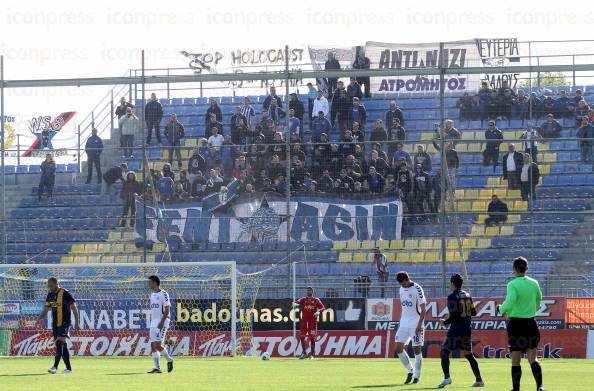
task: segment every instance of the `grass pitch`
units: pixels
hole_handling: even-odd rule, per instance
[[[421,384],[406,386],[402,384],[406,373],[397,359],[321,359],[300,361],[296,359],[273,359],[264,362],[256,358],[180,358],[175,361],[175,371],[169,374],[151,375],[145,373],[152,368],[152,358],[72,358],[74,372],[70,375],[62,375],[63,363],[57,375],[50,375],[45,371],[53,363],[52,358],[0,358],[0,391],[22,390],[33,391],[110,391],[195,390],[288,391],[292,390],[305,391],[325,390],[332,391],[348,390],[353,391],[376,390],[421,390],[434,389],[442,377],[439,359],[425,359]],[[547,391],[594,391],[594,360],[543,360],[544,384]],[[478,360],[486,385],[485,390],[509,391],[511,387],[510,374],[510,361],[505,359]],[[474,380],[466,360],[453,358],[451,368],[453,384],[445,390],[466,389]],[[523,361],[522,390],[535,390],[533,378],[527,362]],[[161,367],[166,367],[164,358]]]

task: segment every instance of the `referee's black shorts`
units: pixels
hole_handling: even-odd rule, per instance
[[[536,349],[540,341],[540,333],[536,322],[534,318],[510,318],[507,326],[508,342],[510,351],[518,351],[525,352],[530,349]]]

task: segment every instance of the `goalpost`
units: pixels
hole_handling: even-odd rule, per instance
[[[185,262],[113,264],[32,264],[0,265],[0,356],[24,356],[53,355],[53,341],[51,333],[50,313],[41,330],[36,327],[35,320],[43,308],[47,292],[47,278],[57,277],[61,287],[70,291],[77,302],[80,314],[80,331],[71,330],[69,346],[74,355],[111,356],[147,355],[151,353],[148,337],[150,291],[148,287],[148,277],[154,274],[160,276],[162,289],[169,292],[171,300],[171,324],[166,341],[172,354],[194,356],[252,355],[252,320],[250,316],[264,273],[244,274],[238,272],[234,261],[222,262]]]

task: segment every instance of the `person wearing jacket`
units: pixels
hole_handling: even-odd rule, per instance
[[[265,99],[262,106],[262,111],[268,111],[272,103],[273,98],[277,101],[277,105],[278,107],[282,107],[283,106],[281,97],[279,97],[276,93],[276,89],[273,85],[270,88],[270,93]]]
[[[424,145],[418,143],[417,148],[417,152],[413,159],[414,166],[421,165],[423,171],[427,172],[431,172],[432,168],[432,161],[430,155],[426,151]]]
[[[355,96],[356,97],[360,99],[364,96],[363,95],[360,84],[358,83],[354,77],[350,77],[350,82],[346,89],[348,97],[352,100]]]
[[[189,177],[190,182],[193,183],[196,178],[199,172],[204,173],[207,169],[207,164],[205,158],[199,153],[199,149],[195,149],[192,156],[190,158],[188,164],[188,170],[187,170]]]
[[[216,122],[222,123],[223,119],[223,117],[222,112],[218,103],[215,99],[211,99],[210,101],[210,105],[206,112],[205,119],[205,123],[208,129],[209,127],[209,121],[210,123],[211,114],[215,115]]]
[[[243,115],[241,106],[236,106],[235,113],[231,116],[230,121],[231,138],[232,142],[236,145],[245,146],[247,142],[248,126],[248,119]]]
[[[421,164],[416,164],[413,179],[414,209],[414,213],[418,214],[417,220],[421,219],[422,220],[426,218],[425,214],[430,211],[430,196],[432,189],[431,178],[428,171],[424,170]]]
[[[128,171],[127,163],[123,163],[119,166],[115,166],[106,171],[103,175],[103,180],[105,184],[105,188],[103,194],[111,194],[111,189],[114,184],[120,179],[123,183],[125,180],[125,176]]]
[[[490,227],[495,226],[508,220],[508,208],[507,204],[500,200],[496,194],[492,194],[492,201],[489,203],[487,212],[489,216],[485,220],[485,226]]]
[[[185,135],[185,131],[184,127],[177,119],[176,114],[172,114],[171,119],[169,123],[165,128],[165,136],[170,143],[169,150],[169,164],[172,164],[173,158],[173,153],[175,152],[177,158],[178,164],[178,168],[181,169],[182,168],[181,147],[181,140]]]
[[[361,129],[363,130],[365,129],[365,125],[367,118],[367,113],[364,105],[360,103],[360,98],[356,97],[352,97],[352,104],[351,108],[349,112],[349,127],[355,122],[359,123]]]
[[[359,49],[356,58],[353,64],[353,69],[370,69],[370,61],[368,57],[366,57],[364,52],[361,47]],[[356,82],[360,85],[364,87],[365,98],[371,98],[370,85],[370,76],[362,76],[356,78]]]
[[[394,99],[390,103],[390,109],[386,112],[385,117],[385,123],[388,130],[390,130],[398,126],[404,126],[405,123],[402,111],[397,107],[397,103]],[[400,120],[398,124],[394,121],[396,119]]]
[[[127,109],[129,108],[133,108],[134,107],[131,103],[127,102],[125,97],[121,97],[120,104],[116,107],[115,114],[118,119],[119,119],[127,113]]]
[[[325,63],[324,68],[326,71],[331,70],[340,70],[341,66],[339,62],[335,57],[334,52],[327,52],[327,60]],[[328,88],[328,97],[332,97],[336,88],[337,88],[338,78],[326,78],[326,84]]]
[[[123,202],[123,214],[122,214],[119,226],[121,227],[125,227],[128,219],[128,214],[130,214],[130,227],[134,227],[135,223],[135,215],[136,211],[135,200],[135,195],[142,194],[140,183],[137,181],[135,173],[131,171],[126,174],[126,179],[123,184],[122,189],[120,193],[120,197]]]
[[[587,117],[582,117],[582,121],[581,125],[578,130],[576,136],[579,140],[581,156],[581,162],[585,164],[589,164],[593,162],[592,138],[594,138],[594,128],[590,123]]]
[[[149,101],[145,107],[145,120],[147,128],[148,135],[147,136],[146,144],[150,145],[153,129],[154,129],[157,140],[160,145],[161,143],[160,123],[163,117],[163,108],[160,102],[158,101],[155,93],[152,93]]]
[[[553,114],[547,114],[545,120],[541,125],[539,129],[539,132],[542,137],[546,139],[549,138],[558,138],[563,127],[554,117]],[[582,122],[580,120],[578,124]]]
[[[101,139],[98,135],[98,130],[95,128],[92,129],[92,134],[87,140],[85,146],[85,151],[87,155],[88,161],[88,173],[87,177],[86,184],[90,184],[92,178],[93,164],[96,170],[97,176],[97,183],[101,185],[102,177],[100,160],[100,156],[103,150],[103,144]]]
[[[454,148],[454,143],[450,141],[445,144],[445,154],[447,169],[448,174],[452,191],[455,192],[456,188],[457,178],[457,173],[459,166],[459,157],[457,152]],[[441,151],[440,145],[439,145],[434,138],[433,145],[437,151]]]
[[[498,129],[494,120],[489,120],[488,128],[485,132],[484,136],[486,141],[485,148],[483,152],[483,165],[486,166],[493,165],[493,171],[495,172],[496,167],[498,163],[499,153],[500,144],[502,143],[503,137],[502,131]]]
[[[134,158],[133,151],[134,144],[134,140],[135,136],[139,134],[141,126],[140,125],[140,121],[136,115],[132,112],[132,108],[128,107],[125,115],[120,118],[119,122],[120,134],[121,132],[120,141],[123,152],[123,158]]]
[[[520,177],[521,185],[521,192],[522,200],[527,201],[530,199],[535,201],[536,197],[536,185],[538,184],[540,177],[540,172],[537,164],[532,161],[530,154],[525,153],[523,159],[523,164],[521,173]]]
[[[523,154],[515,151],[515,145],[510,143],[508,146],[508,152],[504,155],[502,159],[503,177],[504,180],[507,180],[508,184],[508,189],[515,190],[520,190],[520,176],[524,160]]]
[[[329,116],[330,108],[328,100],[324,95],[323,91],[321,90],[317,90],[317,95],[316,99],[314,99],[312,107],[313,112],[314,116],[319,114],[320,111],[324,112],[324,114],[327,118]]]
[[[351,107],[351,103],[347,96],[346,90],[341,89],[337,89],[334,94],[332,99],[331,108],[331,116],[330,120],[334,127],[337,119],[340,134],[343,135],[345,130],[349,129],[349,120]]]
[[[53,190],[55,182],[56,163],[55,162],[52,154],[47,154],[46,159],[42,162],[41,167],[41,175],[38,190],[38,201],[41,201],[41,198],[44,188],[46,189],[50,199],[53,195]]]
[[[294,110],[294,115],[300,122],[300,124],[303,124],[305,109],[303,102],[300,101],[298,95],[295,93],[291,93],[290,96],[289,104],[288,108]]]

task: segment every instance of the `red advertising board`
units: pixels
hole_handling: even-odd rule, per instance
[[[538,357],[543,358],[586,358],[587,336],[587,330],[581,329],[545,330],[541,330],[541,340],[538,349]],[[480,358],[509,358],[507,334],[506,331],[498,330],[482,330],[484,331],[473,332],[473,352]],[[431,358],[439,358],[441,346],[446,334],[444,330],[426,331],[425,336],[424,356]],[[395,351],[394,332],[389,332],[390,346],[389,353],[389,357],[395,357]]]
[[[369,299],[367,304],[368,324],[368,329],[375,329],[394,330],[399,319],[401,308],[399,299]],[[502,303],[504,298],[480,298],[473,298],[477,313],[472,322],[473,330],[506,330],[506,318],[496,313],[496,305]],[[541,302],[541,306],[537,314],[537,321],[541,329],[560,329],[565,327],[565,319],[566,299],[561,297],[544,297]],[[436,330],[445,329],[439,323],[439,319],[447,316],[447,298],[429,299],[427,305],[427,312],[425,325],[427,330]]]
[[[98,330],[72,333],[69,349],[74,356],[146,356],[150,354],[150,345],[147,331],[104,331]],[[386,331],[319,331],[316,347],[318,356],[341,358],[351,357],[368,358],[386,358],[389,345]],[[231,347],[229,333],[219,332],[170,331],[166,337],[171,343],[170,352],[174,355],[184,355],[210,357],[228,355]],[[290,331],[272,331],[270,332],[254,332],[251,343],[257,354],[267,352],[274,357],[291,357],[301,354],[301,347],[299,342]],[[45,355],[50,356],[54,354],[53,340],[50,332],[14,331],[11,346],[11,356],[26,356]],[[239,343],[247,342],[240,339]]]

